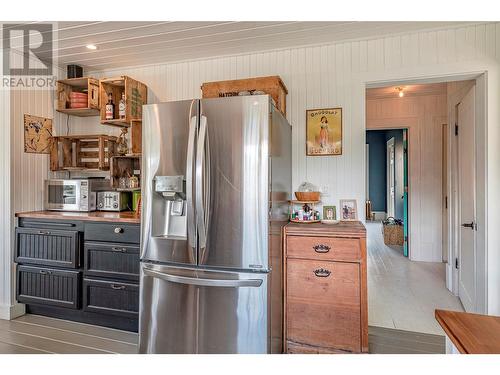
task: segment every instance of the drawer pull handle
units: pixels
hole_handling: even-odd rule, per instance
[[[52,233],[49,231],[38,231],[38,234],[41,235],[49,235]]]
[[[38,272],[43,275],[47,275],[47,274],[49,275],[53,273],[51,271],[41,270]]]
[[[332,272],[326,269],[320,268],[315,270],[314,273],[316,277],[329,277],[331,273]]]
[[[111,288],[115,290],[124,290],[126,287],[123,285],[117,285],[111,284]]]
[[[327,245],[322,244],[318,244],[318,245],[313,246],[313,249],[318,253],[326,253],[330,251],[331,249],[331,247]]]
[[[117,228],[114,228],[114,233],[118,234],[123,233],[123,228],[119,227],[115,227]]]
[[[122,247],[112,247],[112,251],[115,252],[126,253],[127,249],[126,251],[126,248]]]

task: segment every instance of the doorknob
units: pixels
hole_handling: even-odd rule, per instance
[[[464,223],[463,222],[462,227],[467,228],[471,228],[469,229],[475,230],[476,228],[476,226],[474,222],[470,222],[472,223]]]

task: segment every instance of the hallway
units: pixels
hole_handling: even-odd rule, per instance
[[[458,298],[445,288],[445,263],[413,262],[404,257],[399,249],[386,246],[383,241],[380,222],[366,222],[367,231],[368,269],[368,309],[369,325],[424,333],[445,335],[433,316],[435,308],[463,311],[463,308]]]

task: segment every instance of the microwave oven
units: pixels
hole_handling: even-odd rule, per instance
[[[96,191],[110,190],[110,184],[109,179],[101,178],[89,178],[87,179],[50,179],[45,181],[45,197],[44,201],[46,210],[63,211],[82,211],[87,212],[96,210]]]

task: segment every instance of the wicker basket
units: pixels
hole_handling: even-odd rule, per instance
[[[382,231],[385,245],[389,245],[404,246],[404,229],[402,225],[389,223],[384,222],[383,224]]]
[[[295,197],[296,195],[297,200],[302,201],[318,201],[320,198],[320,192],[295,192]]]

